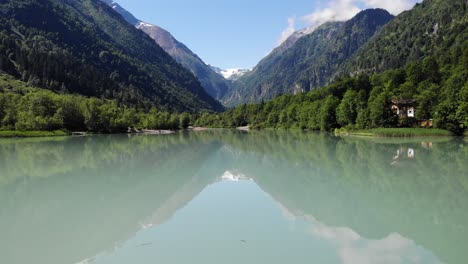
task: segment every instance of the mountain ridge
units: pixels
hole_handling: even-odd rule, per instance
[[[139,20],[132,14],[119,5],[117,2],[110,0],[102,0],[107,4],[113,8],[117,12],[128,22],[134,26],[147,34],[160,46],[179,63],[194,74],[201,83],[207,93],[218,100],[223,97],[230,87],[230,83],[220,76],[196,54],[192,51],[184,44],[180,42],[168,31],[156,25]]]
[[[373,39],[364,45],[345,63],[340,68],[335,75],[335,77],[342,75],[355,74],[363,72],[368,74],[377,73],[386,70],[401,67],[408,63],[420,60],[428,56],[434,56],[439,57],[445,55],[454,46],[460,47],[463,40],[467,38],[468,17],[467,0],[454,0],[449,2],[442,0],[425,0],[421,3],[416,4],[414,8],[402,13],[384,27],[375,35]]]
[[[125,104],[148,108],[152,105],[164,110],[170,110],[175,112],[186,111],[192,112],[201,110],[216,111],[222,110],[222,106],[207,94],[193,75],[182,67],[150,39],[147,35],[131,26],[109,6],[99,0],[43,0],[39,1],[25,0],[4,0],[0,5],[0,38],[3,44],[0,50],[0,70],[27,82],[31,85],[49,89],[57,92],[74,93],[106,99],[114,99]]]
[[[331,77],[341,64],[365,43],[384,25],[394,18],[388,11],[381,9],[368,9],[362,11],[348,21],[342,22],[328,22],[320,26],[308,34],[293,34],[292,40],[293,44],[288,49],[288,40],[259,62],[253,71],[243,76],[233,83],[233,87],[223,100],[229,106],[251,102],[258,102],[262,100],[269,100],[279,95],[287,93],[293,94],[308,91],[319,88],[329,83]],[[296,40],[298,35],[303,35]]]

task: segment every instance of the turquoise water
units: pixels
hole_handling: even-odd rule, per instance
[[[346,263],[466,263],[468,256],[468,143],[455,139],[374,139],[340,138],[316,133],[269,131],[245,133],[222,130],[162,136],[132,136],[122,135],[43,139],[0,139],[0,263],[37,263],[41,264],[86,263],[108,264],[133,263]]]

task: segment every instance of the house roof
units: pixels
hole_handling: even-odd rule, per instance
[[[404,105],[409,105],[414,104],[418,101],[415,99],[393,99],[392,102],[393,104]]]

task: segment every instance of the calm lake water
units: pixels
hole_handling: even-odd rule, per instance
[[[105,264],[161,264],[280,263],[386,263],[468,263],[468,142],[454,139],[413,139],[407,140],[340,138],[314,133],[270,131],[245,133],[223,130],[160,136],[132,136],[122,135],[45,139],[0,139],[0,264],[67,264],[82,263]]]

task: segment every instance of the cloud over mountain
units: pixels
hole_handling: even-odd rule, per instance
[[[300,18],[303,21],[308,25],[308,30],[309,32],[326,22],[333,21],[345,21],[353,17],[361,10],[369,8],[381,8],[385,9],[394,15],[397,15],[406,10],[411,9],[414,4],[422,0],[343,0],[332,0],[320,6],[313,12]],[[290,36],[295,32],[295,18],[288,18],[288,27],[283,31],[279,40],[278,45],[285,41]]]
[[[278,41],[277,45],[279,45],[289,38],[296,30],[295,27],[295,18],[291,17],[292,18],[288,18],[288,26],[281,34],[281,36],[279,40]]]
[[[312,13],[301,18],[305,21],[312,27],[316,27],[328,21],[342,21],[347,20],[356,15],[360,10],[370,8],[381,8],[385,9],[394,15],[397,15],[402,12],[411,8],[416,2],[420,2],[420,0],[394,0],[390,1],[386,0],[332,0],[322,8],[320,8]]]

